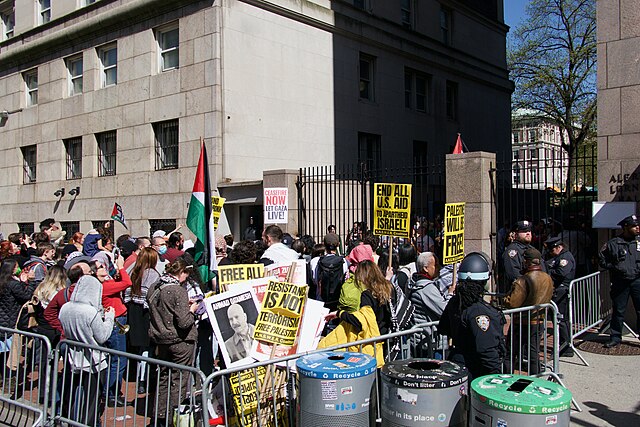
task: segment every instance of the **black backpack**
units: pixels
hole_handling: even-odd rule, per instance
[[[333,255],[329,256],[325,255],[319,259],[317,269],[317,278],[321,299],[325,302],[325,306],[331,309],[335,309],[339,300],[342,285],[345,281],[344,260],[343,256]]]

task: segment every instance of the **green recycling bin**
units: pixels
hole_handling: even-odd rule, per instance
[[[570,391],[558,384],[540,378],[518,375],[509,375],[495,374],[477,378],[471,383],[471,406],[470,427],[507,427],[511,426],[526,427],[548,426],[561,427],[568,427],[570,423],[570,409],[572,397]]]

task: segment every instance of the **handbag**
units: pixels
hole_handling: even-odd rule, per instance
[[[173,423],[174,427],[194,427],[202,424],[197,421],[201,419],[202,413],[202,409],[201,405],[187,397],[178,407],[174,409],[173,416]]]
[[[23,304],[18,317],[18,322],[15,329],[25,330],[29,331],[38,326],[35,313],[36,313],[36,307],[40,304],[38,299],[35,295],[30,300]],[[26,307],[26,311],[24,310]]]
[[[21,365],[22,347],[23,339],[23,335],[19,333],[14,333],[12,336],[11,346],[8,358],[7,359],[6,366],[12,371],[16,371]],[[22,314],[26,304],[21,307],[16,320],[15,329],[18,329],[18,325]]]

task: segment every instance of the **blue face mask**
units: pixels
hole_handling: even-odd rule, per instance
[[[158,252],[160,255],[164,255],[167,251],[167,246],[161,246],[158,250]]]

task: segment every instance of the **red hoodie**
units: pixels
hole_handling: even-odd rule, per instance
[[[121,277],[119,281],[113,280],[107,280],[103,282],[102,302],[103,308],[113,307],[115,311],[115,317],[119,317],[124,315],[127,313],[127,309],[122,299],[121,292],[132,285],[131,279],[124,268],[119,271]]]

